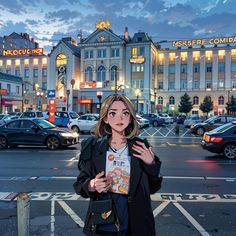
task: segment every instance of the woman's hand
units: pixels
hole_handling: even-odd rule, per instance
[[[137,141],[135,142],[139,145],[134,144],[132,147],[132,149],[138,153],[140,154],[136,154],[134,153],[133,155],[138,158],[139,158],[146,164],[151,165],[149,164],[154,164],[155,162],[153,150],[152,152],[151,147],[147,148],[144,143],[140,142],[141,141]]]
[[[105,173],[103,170],[102,172],[98,173],[94,179],[90,180],[89,187],[89,191],[92,192],[96,191],[99,192],[99,193],[109,191],[107,190],[111,187],[112,181],[112,180],[110,176],[103,177]]]

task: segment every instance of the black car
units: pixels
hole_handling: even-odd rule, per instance
[[[201,144],[203,148],[213,153],[223,154],[226,158],[231,159],[235,159],[236,157],[236,123],[234,120],[233,122],[225,124],[209,132],[206,132],[203,137]]]
[[[161,125],[165,124],[165,122],[164,118],[160,117],[158,114],[152,113],[148,113],[150,114],[143,114],[141,117],[146,119],[149,120],[150,124],[151,124],[155,127],[159,126],[157,125]]]
[[[190,128],[190,132],[197,135],[201,135],[202,136],[205,132],[210,131],[222,125],[230,122],[234,120],[236,120],[236,116],[230,115],[221,115],[219,116],[213,116],[203,122],[194,124]]]
[[[57,127],[51,123],[45,120],[36,118],[31,119],[29,118],[21,118],[16,120],[8,122],[0,127],[0,149],[2,149],[13,146],[22,145],[38,145],[47,146],[48,149],[56,149],[63,146],[67,146],[75,144],[79,142],[79,134],[68,129],[64,129]]]

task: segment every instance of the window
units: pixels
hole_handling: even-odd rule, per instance
[[[183,73],[187,73],[187,64],[181,64],[180,72]]]
[[[158,81],[158,89],[163,89],[163,81]]]
[[[144,56],[145,51],[144,47],[140,47],[139,50],[139,56]]]
[[[158,99],[158,104],[161,104],[159,105],[163,104],[163,97],[159,96]]]
[[[132,57],[137,57],[137,48],[132,48],[131,54],[132,52]]]
[[[11,69],[6,69],[6,74],[11,74]]]
[[[175,64],[169,64],[169,74],[175,74]]]
[[[24,72],[24,76],[25,78],[29,78],[29,69],[25,69]]]
[[[175,103],[175,99],[172,95],[169,99],[169,103],[170,105],[174,105]]]
[[[111,57],[119,57],[120,56],[119,53],[119,48],[115,48],[111,50]]]
[[[175,89],[175,80],[169,80],[169,89],[173,89],[171,90]]]
[[[232,72],[236,72],[236,61],[233,61],[231,64],[231,70]]]
[[[194,96],[193,99],[193,103],[194,105],[198,105],[199,103],[199,97],[198,96]]]
[[[193,89],[199,89],[200,87],[200,85],[199,80],[193,80]]]
[[[19,96],[20,92],[20,86],[16,86],[16,92]]]
[[[20,121],[13,121],[15,122],[11,122],[7,124],[6,123],[6,127],[12,129],[18,129],[20,124]]]
[[[158,65],[158,74],[163,74],[164,66],[162,65]]]
[[[33,64],[34,66],[38,65],[38,59],[36,58],[33,59]]]
[[[212,72],[212,63],[206,63],[206,72]]]
[[[132,87],[135,88],[143,89],[144,87],[144,80],[142,79],[134,79],[136,80],[132,80]]]
[[[105,58],[106,56],[106,49],[98,49],[97,53],[97,57],[100,58]]]
[[[104,66],[100,66],[97,70],[97,81],[105,81],[106,77],[106,71]]]
[[[187,89],[187,80],[181,80],[180,83],[180,89]]]
[[[11,84],[7,84],[7,88],[8,94],[11,94]]]
[[[86,82],[93,81],[93,71],[91,67],[87,67],[85,70],[85,80]]]
[[[47,65],[47,58],[43,58],[42,61],[42,63],[44,66]]]
[[[42,75],[43,77],[47,77],[47,68],[42,68]]]
[[[224,105],[224,97],[222,96],[221,95],[218,99],[218,105]]]
[[[15,66],[20,66],[20,59],[16,59],[15,62]]]
[[[219,62],[218,67],[218,72],[225,72],[225,62]]]
[[[85,58],[93,58],[93,50],[85,50]]]
[[[33,77],[38,77],[38,69],[33,69]]]
[[[194,63],[193,66],[193,73],[199,73],[200,71],[200,63]]]
[[[6,61],[6,66],[11,66],[11,60],[9,59],[7,60]]]
[[[56,58],[56,67],[60,67],[62,65],[66,65],[67,63],[67,58],[65,54],[59,54]]]
[[[132,72],[143,72],[144,70],[144,64],[132,64]]]
[[[20,70],[19,69],[15,69],[15,74],[16,76],[20,76]]]
[[[206,80],[206,88],[212,88],[212,80]]]
[[[224,79],[219,79],[218,82],[218,88],[224,88],[225,87],[225,83],[224,85],[225,81]]]
[[[114,66],[111,67],[111,81],[116,81],[114,80],[118,81],[119,80],[119,76],[118,67],[114,65]]]
[[[27,66],[29,66],[29,59],[25,59],[24,61],[24,65]]]
[[[232,88],[236,88],[236,79],[234,77],[232,80]]]
[[[3,61],[1,59],[0,61],[0,67],[4,66],[3,65]]]

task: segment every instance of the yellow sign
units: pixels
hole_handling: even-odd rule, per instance
[[[138,57],[134,57],[130,58],[130,63],[139,64],[140,64],[144,63],[145,59],[143,56],[136,56]]]
[[[203,39],[185,40],[177,41],[173,41],[172,44],[175,47],[188,46],[186,47],[193,46],[210,45],[221,44],[225,44],[236,43],[236,37],[234,36],[230,37],[216,38]]]
[[[29,55],[43,55],[43,48],[26,48],[24,49],[19,49],[7,50],[3,50],[3,56],[14,56]]]
[[[109,28],[110,26],[110,21],[107,20],[107,21],[96,22],[96,28],[98,29]]]

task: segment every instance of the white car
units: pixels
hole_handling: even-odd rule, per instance
[[[136,115],[136,118],[138,123],[140,127],[141,128],[149,126],[150,124],[149,120],[148,120],[144,118],[139,115]]]
[[[88,132],[92,131],[95,126],[97,123],[99,119],[99,114],[93,113],[90,113],[82,115],[77,119],[70,119],[67,125],[67,127],[77,132],[77,133],[82,132]]]
[[[162,118],[163,118],[166,124],[173,124],[174,120],[172,116],[171,118],[167,113],[160,113],[162,114],[157,114]]]

